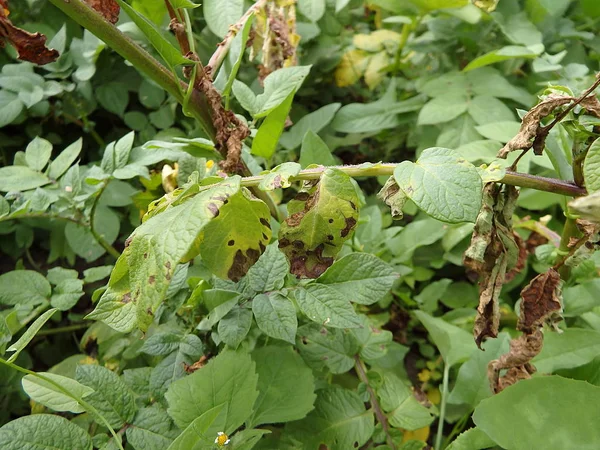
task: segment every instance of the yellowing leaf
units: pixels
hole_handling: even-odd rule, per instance
[[[366,69],[370,59],[370,55],[366,51],[354,49],[347,52],[343,55],[339,65],[337,67],[334,75],[337,86],[344,87],[355,84],[363,75]]]
[[[384,50],[382,52],[375,54],[370,60],[364,75],[367,86],[372,90],[376,88],[382,81],[385,75],[383,69],[391,63],[390,58]]]
[[[373,32],[369,34],[358,34],[353,37],[353,45],[359,49],[371,52],[378,52],[383,50],[387,50],[391,52],[395,51],[400,41],[401,35],[393,31],[382,29]]]

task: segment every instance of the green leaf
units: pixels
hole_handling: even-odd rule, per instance
[[[304,116],[293,125],[291,129],[282,135],[280,141],[281,145],[287,149],[293,149],[301,145],[304,138],[307,132],[311,131],[316,134],[318,133],[330,123],[339,109],[340,109],[341,103],[333,103],[322,107]]]
[[[84,283],[91,283],[102,280],[108,277],[115,266],[109,265],[102,266],[92,267],[88,269],[84,270],[83,274],[84,276]]]
[[[110,82],[112,83],[103,84],[98,87],[96,91],[96,95],[99,102],[103,108],[119,116],[123,116],[129,102],[129,95],[127,87],[124,83],[116,82]]]
[[[45,312],[36,319],[17,341],[9,347],[6,351],[9,352],[16,352],[7,360],[10,362],[14,362],[17,358],[20,353],[29,343],[33,339],[37,333],[50,318],[58,309],[52,308]]]
[[[87,261],[90,262],[94,261],[107,252],[106,249],[100,245],[88,227],[82,226],[72,222],[68,222],[64,230],[66,240],[73,252]],[[111,244],[117,239],[120,228],[120,217],[111,209],[101,205],[96,208],[94,218],[94,225],[97,232],[107,243]]]
[[[595,192],[600,191],[600,139],[596,139],[589,148],[584,161],[583,171],[586,187],[590,194]]]
[[[40,171],[45,167],[49,160],[52,152],[52,144],[45,139],[36,136],[28,145],[25,152],[25,158],[28,166],[33,170]]]
[[[66,411],[76,413],[80,413],[85,412],[85,408],[82,407],[77,400],[61,391],[55,386],[44,379],[34,375],[27,375],[22,378],[22,386],[24,391],[32,400],[45,406],[55,411]],[[83,398],[90,394],[94,391],[91,387],[85,386],[70,378],[52,373],[42,372],[38,372],[39,375],[51,380],[78,397]]]
[[[459,8],[464,6],[468,4],[468,0],[408,0],[412,3],[425,11],[430,11],[439,9],[454,8]]]
[[[519,58],[532,59],[538,57],[541,52],[540,51],[536,51],[524,46],[510,45],[512,46],[506,46],[496,50],[494,50],[472,60],[463,70],[467,71],[499,62]]]
[[[310,284],[304,288],[298,288],[294,291],[294,297],[299,307],[306,316],[311,320],[322,325],[335,328],[354,328],[359,326],[359,319],[349,301],[348,297],[329,286],[321,284]]]
[[[344,450],[359,448],[369,440],[374,431],[373,415],[371,411],[367,411],[362,400],[354,391],[338,388],[327,388],[319,391],[314,410],[303,420],[290,423],[286,429],[302,442],[305,448],[318,448],[322,443],[330,450]]]
[[[269,346],[255,350],[251,355],[257,366],[259,395],[254,406],[254,410],[248,421],[248,427],[252,428],[261,424],[280,423],[302,419],[312,410],[316,395],[314,394],[315,384],[311,369],[307,367],[301,357],[291,347]]]
[[[433,317],[422,311],[414,311],[414,315],[418,318],[428,331],[434,343],[440,352],[445,363],[451,366],[467,360],[476,348],[474,341],[470,333],[439,318]]]
[[[237,281],[243,277],[264,251],[271,238],[270,219],[269,209],[265,203],[255,198],[245,189],[229,196],[227,203],[220,207],[214,218],[205,226],[202,235],[203,239],[200,245],[200,253],[204,262],[216,276]]]
[[[50,298],[51,290],[50,282],[38,272],[29,270],[15,270],[0,275],[0,304],[7,305],[27,305],[25,304],[37,305],[45,302]]]
[[[0,192],[19,191],[25,191],[49,184],[51,181],[47,176],[26,166],[8,166],[0,168]]]
[[[229,98],[232,87],[243,59],[252,27],[254,20],[254,13],[251,13],[245,22],[241,31],[234,39],[234,43],[232,43],[232,47],[239,39],[239,53],[236,58],[222,93],[222,95],[225,99],[227,108],[229,104]]]
[[[289,98],[290,94],[294,94],[298,90],[311,69],[311,66],[294,66],[292,67],[284,68],[274,71],[265,78],[264,83],[264,92],[256,97],[256,113],[252,115],[256,118],[265,117]]]
[[[128,443],[135,449],[154,450],[164,450],[168,448],[174,437],[180,433],[174,426],[167,413],[159,404],[155,403],[149,407],[143,408],[138,411],[132,423],[127,426],[126,434]]]
[[[223,342],[233,349],[237,349],[239,345],[244,339],[250,330],[252,323],[252,312],[251,310],[241,306],[237,306],[232,309],[219,321],[218,330],[219,336]]]
[[[171,44],[161,33],[155,24],[139,13],[122,0],[116,0],[124,11],[125,11],[130,18],[144,34],[152,45],[164,60],[168,66],[172,68],[181,64],[188,64],[191,62],[181,55],[180,51]]]
[[[352,302],[369,305],[377,302],[389,291],[399,275],[392,267],[374,255],[366,253],[351,253],[337,261],[322,275],[317,279],[318,283],[326,284],[339,292]]]
[[[560,369],[568,369],[580,366],[588,363],[594,359],[600,352],[600,332],[588,329],[570,328],[561,333],[546,333],[544,337],[544,345],[540,354],[536,356],[532,362],[540,373],[552,373]]]
[[[95,391],[86,397],[86,401],[96,408],[101,415],[115,428],[120,428],[133,420],[137,409],[134,394],[119,376],[110,370],[104,367],[96,365],[79,365],[76,369],[76,379],[81,383],[91,388]]]
[[[475,127],[478,133],[488,139],[505,143],[514,137],[519,131],[520,127],[520,123],[513,120],[509,121],[489,123]]]
[[[255,265],[250,268],[246,276],[248,281],[249,286],[254,292],[259,293],[267,292],[277,290],[283,287],[285,277],[289,271],[289,265],[287,260],[283,254],[278,248],[277,243],[273,243],[268,246]]]
[[[107,173],[111,173],[118,169],[125,167],[127,164],[133,144],[135,134],[133,131],[120,138],[118,141],[109,143],[105,149],[101,163],[102,170]]]
[[[310,130],[305,133],[302,143],[299,162],[302,167],[305,168],[311,164],[318,164],[326,166],[331,166],[336,164],[336,160],[332,155],[331,151],[327,145],[316,133]]]
[[[258,108],[257,101],[257,97],[251,89],[245,84],[237,80],[233,80],[232,91],[235,97],[243,108],[247,111],[254,117],[257,112]]]
[[[252,154],[268,159],[272,157],[275,152],[279,139],[283,131],[292,103],[295,93],[291,93],[283,102],[269,113],[266,118],[260,126],[252,143]]]
[[[36,414],[18,418],[6,424],[0,428],[0,447],[4,450],[48,449],[57,450],[92,450],[92,440],[85,430],[81,427],[60,416],[47,414]]]
[[[77,158],[81,152],[82,146],[82,140],[81,138],[66,147],[50,164],[48,170],[48,176],[53,179],[57,179],[64,174]]]
[[[467,111],[468,103],[466,94],[462,93],[453,93],[451,92],[431,99],[420,111],[418,118],[418,125],[424,125],[437,124],[450,121]]]
[[[391,425],[397,427],[409,430],[415,430],[429,425],[434,419],[430,411],[422,405],[419,402],[414,396],[412,391],[402,380],[392,373],[383,373],[381,384],[376,390],[382,409],[385,411]]]
[[[64,280],[56,284],[50,302],[51,306],[55,307],[62,311],[66,311],[72,308],[84,294],[83,287],[83,281],[76,279],[70,279],[68,280]]]
[[[460,157],[453,151],[445,148],[436,147],[424,150],[416,163],[405,161],[399,164],[394,171],[394,177],[399,186],[410,199],[421,209],[436,219],[450,223],[475,222],[481,206],[482,190],[482,181],[475,167]]]
[[[291,187],[291,182],[290,178],[296,176],[300,172],[301,168],[300,164],[292,162],[287,162],[277,166],[264,175],[264,177],[259,185],[259,189],[266,191],[271,191],[275,189]]]
[[[225,419],[227,412],[227,404],[222,404],[214,407],[205,412],[194,420],[172,443],[167,450],[201,450],[213,447],[215,439],[218,435],[224,429]]]
[[[317,22],[324,15],[326,7],[326,0],[298,0],[297,6],[299,11],[308,19],[313,22]]]
[[[470,100],[468,106],[468,113],[478,125],[497,122],[513,121],[515,117],[514,113],[500,100],[494,97],[486,95],[478,95]]]
[[[495,443],[482,431],[476,427],[468,430],[459,435],[447,448],[447,450],[482,450],[494,447]]]
[[[571,380],[556,376],[548,376],[522,380],[499,393],[481,402],[473,414],[473,420],[479,429],[490,437],[498,445],[504,448],[519,450],[541,449],[550,450],[563,450],[567,448],[580,449],[591,449],[596,447],[596,443],[600,441],[600,429],[597,425],[597,418],[600,413],[600,388],[581,381]]]
[[[174,9],[185,8],[196,8],[202,5],[196,4],[189,0],[169,0],[169,1],[171,5]]]
[[[296,308],[289,299],[277,292],[262,294],[255,297],[252,302],[252,310],[257,324],[260,330],[268,336],[289,342],[294,344],[297,328],[297,323]]]
[[[577,317],[586,312],[590,311],[597,306],[600,306],[600,279],[594,279],[583,283],[572,286],[565,287],[563,290],[564,317]]]
[[[330,329],[314,324],[306,324],[298,329],[296,345],[302,357],[309,365],[317,370],[321,370],[326,367],[332,374],[340,374],[349,371],[354,365],[354,355],[358,353],[359,349],[359,345],[354,336],[349,330],[335,329]]]
[[[247,353],[243,353],[231,351],[224,351],[210,360],[208,364],[190,375],[171,384],[165,396],[169,405],[168,412],[180,428],[184,428],[191,424],[194,420],[216,406],[225,405],[225,419],[222,431],[228,434],[239,427],[252,413],[252,407],[258,395],[256,388],[258,379],[255,369],[255,364]]]
[[[288,203],[289,216],[281,226],[279,234],[279,245],[291,264],[291,271],[299,277],[317,278],[333,262],[333,258],[339,251],[346,240],[350,238],[358,219],[358,208],[359,200],[353,180],[346,174],[339,170],[330,168],[324,172],[318,184],[307,183],[294,200]]]
[[[474,408],[484,399],[492,395],[490,384],[487,374],[488,363],[492,360],[497,359],[502,355],[508,352],[510,337],[507,333],[501,333],[497,339],[491,339],[482,344],[484,351],[477,349],[473,352],[472,356],[460,367],[455,385],[448,398],[449,403],[458,405],[465,404]]]
[[[175,351],[179,351],[183,353],[197,358],[203,354],[203,346],[202,342],[198,336],[191,334],[178,334],[170,332],[159,332],[149,337],[144,343],[140,351],[150,355],[159,356],[167,355]]]
[[[0,90],[0,127],[3,127],[13,122],[22,112],[24,108],[24,105],[17,94],[6,90]]]
[[[204,18],[210,30],[220,38],[223,38],[228,33],[230,26],[235,24],[242,16],[244,12],[244,0],[204,0],[203,5]]]
[[[6,216],[11,213],[10,212],[10,205],[8,201],[2,196],[0,196],[0,218]]]

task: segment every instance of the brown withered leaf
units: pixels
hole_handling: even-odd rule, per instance
[[[376,197],[380,199],[390,207],[392,218],[394,220],[399,220],[403,218],[403,214],[402,210],[408,198],[404,192],[400,188],[392,175],[379,192]]]
[[[521,292],[521,296],[522,300],[520,308],[520,314],[517,329],[526,333],[531,333],[541,327],[546,320],[559,313],[562,309],[562,305],[560,297],[561,278],[559,274],[554,268],[550,268],[547,272],[537,275]]]
[[[117,22],[119,18],[120,7],[115,0],[84,0],[89,6],[98,12],[108,21],[113,24]]]
[[[525,333],[519,337],[511,341],[509,352],[501,356],[499,359],[490,361],[488,365],[488,377],[492,391],[497,393],[520,380],[529,378],[537,370],[530,362],[535,356],[539,354],[543,346],[543,333],[538,329],[531,334]],[[507,370],[506,374],[500,378],[500,370]]]
[[[38,32],[34,33],[30,33],[24,30],[14,26],[8,18],[9,11],[7,0],[0,0],[0,47],[4,47],[5,43],[7,42],[14,46],[18,54],[18,59],[41,65],[47,64],[56,60],[60,56],[57,50],[46,48],[46,36]]]

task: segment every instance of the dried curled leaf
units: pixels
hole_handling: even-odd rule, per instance
[[[600,190],[590,195],[577,198],[569,203],[569,208],[571,212],[578,215],[584,219],[595,223],[600,224]]]
[[[119,18],[120,7],[115,0],[84,0],[89,6],[98,12],[108,21],[113,24],[117,22]]]
[[[392,175],[387,181],[377,195],[377,197],[386,203],[390,207],[393,220],[399,220],[403,218],[403,214],[402,210],[408,198],[404,192],[400,188]]]
[[[28,61],[39,65],[43,65],[57,60],[59,56],[59,52],[53,49],[49,49],[45,46],[46,40],[46,36],[38,32],[34,33],[30,33],[24,30],[14,26],[8,18],[9,11],[7,0],[0,0],[0,47],[4,47],[6,42],[10,43],[17,50],[19,60]]]
[[[560,296],[561,279],[559,274],[554,268],[550,268],[548,271],[535,277],[521,292],[522,301],[520,309],[521,310],[517,329],[526,333],[531,333],[542,326],[544,322],[561,311],[562,307]]]

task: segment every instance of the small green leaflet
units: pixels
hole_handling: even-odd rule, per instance
[[[298,90],[311,69],[311,66],[294,66],[292,67],[279,69],[267,76],[264,81],[264,92],[256,97],[254,108],[257,112],[253,114],[254,118],[260,118],[265,117],[287,99],[289,95],[294,93]]]
[[[297,326],[297,320],[296,309],[291,300],[276,291],[275,293],[261,294],[255,297],[252,302],[252,310],[259,329],[268,336],[286,341],[293,344],[295,341]]]
[[[48,379],[80,398],[84,398],[93,392],[93,389],[67,377],[51,373],[40,372],[36,375],[26,375],[22,380],[22,385],[23,389],[32,400],[41,404],[55,411],[64,411],[76,413],[81,413],[86,411],[74,397],[66,394],[60,390],[53,384],[47,381]]]
[[[354,357],[359,351],[359,345],[355,337],[349,330],[341,329],[329,329],[313,323],[310,323],[302,326],[298,329],[296,345],[301,355],[308,365],[317,370],[322,370],[326,367],[332,374],[339,374],[347,372],[353,367],[355,362]]]
[[[583,170],[586,188],[590,194],[600,190],[600,139],[596,139],[592,144],[587,152],[584,162]]]
[[[328,327],[341,328],[355,328],[359,326],[359,320],[347,296],[324,284],[310,284],[304,288],[297,288],[294,292],[294,297],[299,307],[306,316],[311,320],[315,322]]]
[[[8,352],[15,352],[8,360],[8,362],[14,362],[17,358],[20,353],[29,343],[33,339],[37,333],[57,310],[56,308],[52,308],[47,311],[37,318],[19,339],[6,350]]]
[[[287,162],[277,166],[265,174],[259,185],[259,189],[266,191],[268,191],[280,188],[286,188],[291,186],[290,178],[297,176],[301,169],[301,165],[294,162]]]
[[[405,161],[399,164],[394,171],[394,177],[398,185],[407,196],[421,209],[428,214],[438,220],[451,223],[470,222],[475,222],[481,206],[482,196],[482,181],[476,168],[460,157],[452,150],[439,147],[434,147],[423,151],[416,163]]]

